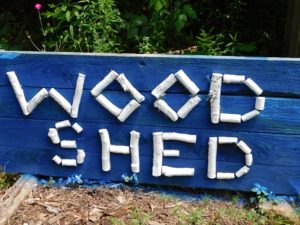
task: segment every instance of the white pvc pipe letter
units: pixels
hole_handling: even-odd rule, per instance
[[[260,110],[260,111],[264,110],[265,106],[265,97],[256,97],[255,105],[255,109]]]
[[[173,132],[164,132],[162,136],[163,138],[163,140],[172,140],[185,142],[192,143],[196,143],[197,139],[197,136],[195,135],[186,134]]]
[[[235,179],[235,174],[233,173],[217,172],[217,173],[217,179]]]
[[[162,132],[154,132],[153,135],[153,163],[152,172],[152,176],[157,177],[161,176],[162,172],[163,151],[164,148],[163,143]]]
[[[258,95],[262,94],[263,90],[250,78],[248,78],[248,79],[244,81],[244,82],[248,88],[252,90],[256,95]]]
[[[57,144],[60,143],[60,139],[57,129],[53,128],[49,128],[48,135],[48,136],[51,140],[53,144]]]
[[[77,163],[75,159],[62,159],[62,163],[61,161],[62,166],[72,166],[76,167],[77,165]]]
[[[71,124],[69,120],[63,120],[65,121],[56,122],[55,125],[56,128],[59,129],[67,127],[70,127],[71,125]]]
[[[110,149],[109,149],[111,153],[124,154],[130,154],[130,150],[128,146],[114,145],[110,145]]]
[[[72,127],[77,133],[81,133],[83,130],[83,129],[78,123],[74,123],[72,126]]]
[[[71,111],[71,117],[73,118],[77,118],[82,95],[84,83],[85,81],[85,77],[87,77],[83,74],[79,73],[77,80],[75,92],[73,98],[72,106]]]
[[[220,99],[221,91],[222,79],[223,75],[218,73],[213,73],[212,76],[210,86],[209,95],[210,99],[211,115],[211,122],[215,124],[219,123],[220,119]]]
[[[53,99],[54,100],[66,111],[70,114],[72,107],[70,103],[57,91],[55,90],[57,89],[51,88],[49,92],[49,94]]]
[[[237,145],[245,154],[250,154],[252,151],[249,147],[245,142],[241,140],[241,141],[238,142]]]
[[[77,144],[75,140],[62,140],[60,144],[61,144],[61,148],[77,148]]]
[[[98,83],[96,85],[91,91],[91,94],[95,97],[96,97],[111,83],[118,77],[118,75],[115,71],[111,70],[107,76],[105,76],[103,80],[102,80]]]
[[[97,101],[113,115],[115,116],[119,116],[121,112],[121,109],[115,105],[103,95],[101,94],[99,94],[96,98]]]
[[[247,121],[259,115],[261,113],[257,110],[253,110],[247,113],[243,114],[241,118],[243,122]]]
[[[245,157],[246,165],[250,167],[251,165],[252,167],[253,161],[253,155],[251,154],[246,154]]]
[[[61,157],[60,157],[57,155],[56,155],[51,159],[58,165],[60,165],[62,161]]]
[[[218,143],[221,144],[229,144],[236,143],[238,142],[238,138],[236,137],[229,137],[222,136],[218,137]]]
[[[99,132],[101,140],[102,146],[102,170],[105,171],[109,171],[111,170],[110,153],[110,141],[109,134],[107,130],[108,129],[100,129]]]
[[[223,83],[244,83],[245,79],[245,76],[243,75],[238,75],[224,74],[223,77]]]
[[[217,150],[218,142],[217,144],[218,138],[216,137],[211,137],[209,138],[208,147],[208,162],[207,177],[211,179],[215,179],[216,177],[216,168],[217,154]]]
[[[158,108],[159,111],[161,111],[174,122],[178,120],[178,116],[176,112],[163,100],[161,99],[159,99],[154,102],[154,107]]]
[[[248,168],[250,167],[244,166],[238,170],[235,174],[236,177],[238,178],[244,175],[249,172],[250,169]]]
[[[163,96],[168,89],[177,82],[177,80],[174,75],[175,74],[170,74],[166,79],[162,81],[159,85],[152,90],[151,94],[157,98],[157,99]]]
[[[221,122],[236,123],[241,123],[241,115],[239,114],[233,114],[221,113],[220,116],[220,120]]]
[[[133,100],[130,101],[122,110],[118,117],[119,121],[123,122],[137,109],[140,105],[137,101],[133,99]]]
[[[170,157],[179,157],[180,155],[180,151],[178,150],[165,150],[167,149],[163,150],[163,156]]]
[[[77,152],[77,157],[76,158],[77,164],[83,164],[85,159],[85,157],[86,155],[84,150],[82,149],[78,149]]]
[[[193,95],[196,95],[200,90],[192,80],[187,76],[183,70],[179,70],[176,74],[175,72],[175,76],[180,83]]]
[[[198,105],[201,100],[201,98],[197,95],[192,97],[178,110],[177,114],[179,117],[183,119],[190,113],[192,109]]]
[[[7,72],[7,75],[11,84],[17,99],[24,115],[29,115],[29,113],[27,107],[27,103],[24,92],[20,84],[16,74],[14,71],[9,71],[11,72]]]
[[[194,168],[179,168],[166,166],[162,166],[162,173],[163,175],[168,177],[179,176],[194,176],[195,170]]]
[[[138,173],[140,172],[140,168],[139,151],[139,143],[140,133],[135,131],[131,131],[130,134],[130,142],[131,160],[131,169],[133,173]]]
[[[28,102],[27,107],[27,109],[29,114],[46,98],[48,97],[48,91],[44,88],[43,88]]]
[[[120,74],[116,79],[119,83],[125,92],[129,92],[138,103],[140,103],[145,100],[145,97],[135,88],[134,87],[126,77],[124,74]]]

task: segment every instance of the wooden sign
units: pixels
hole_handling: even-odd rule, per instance
[[[285,194],[300,194],[300,59],[226,57],[150,55],[83,54],[11,52],[0,52],[0,163],[4,171],[64,177],[74,174],[81,174],[83,178],[122,181],[125,176],[135,174],[140,183],[192,187],[249,191],[255,183],[260,183],[276,193]]]

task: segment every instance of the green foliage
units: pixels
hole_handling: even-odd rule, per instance
[[[19,40],[22,35],[23,29],[19,29],[16,27],[10,24],[15,23],[16,19],[16,18],[13,13],[8,11],[6,12],[0,13],[0,49],[7,50],[13,50],[20,49],[22,45],[15,40]]]
[[[130,218],[130,223],[128,224],[135,225],[146,225],[149,220],[151,219],[152,215],[149,213],[143,212],[143,209],[141,208],[134,208],[131,213]]]
[[[250,198],[250,203],[255,204],[261,204],[267,201],[268,195],[269,197],[269,191],[268,193],[267,188],[257,183],[255,183],[253,188],[251,190],[254,194],[255,192],[255,196]]]
[[[121,19],[119,11],[115,8],[114,0],[83,0],[77,1],[65,0],[55,4],[49,4],[50,10],[42,14],[47,21],[47,25],[45,29],[46,37],[45,45],[47,50],[64,51],[96,52],[117,52],[121,51],[120,40],[118,34],[125,26],[125,22]]]
[[[164,0],[150,0],[148,6],[147,4],[143,5],[141,9],[132,11],[130,6],[125,7],[124,18],[128,21],[127,32],[127,36],[123,38],[128,41],[126,47],[132,48],[140,53],[166,52],[169,47],[176,45],[180,46],[185,45],[188,40],[192,38],[190,35],[186,35],[186,30],[190,27],[191,23],[197,19],[197,15],[191,4],[177,0],[176,1]],[[147,12],[138,12],[142,9],[147,8]]]
[[[199,36],[196,37],[197,39],[198,54],[207,55],[245,55],[253,53],[256,49],[256,46],[254,42],[247,43],[243,43],[238,40],[238,34],[233,35],[229,34],[229,38],[227,38],[221,33],[215,34],[213,33],[213,29],[210,29],[208,33],[203,29],[201,29],[200,32]]]
[[[33,37],[28,41],[36,40],[36,49],[56,51],[108,52],[168,53],[181,54],[230,55],[270,55],[274,52],[279,52],[283,37],[277,34],[283,31],[286,2],[282,0],[273,1],[269,0],[264,1],[228,0],[221,1],[211,0],[207,1],[177,0],[121,0],[117,1],[111,0],[54,0],[41,8],[44,28],[39,41],[36,36],[36,31],[40,31],[37,26],[29,30]],[[0,48],[11,49],[11,40],[6,37],[13,33],[24,35],[25,31],[21,29],[11,30],[15,28],[8,23],[1,23],[0,15]],[[263,10],[268,7],[269,11]],[[33,24],[31,20],[28,24]],[[34,14],[36,20],[37,14]]]
[[[0,189],[3,189],[8,188],[14,184],[17,180],[19,177],[18,175],[14,174],[10,174],[0,173]]]
[[[50,177],[48,181],[47,180],[47,184],[46,182],[43,186],[47,188],[49,188],[54,187],[52,186],[56,183],[54,179],[52,178],[54,177]]]

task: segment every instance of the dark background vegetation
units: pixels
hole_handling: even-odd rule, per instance
[[[53,8],[49,7],[49,3],[57,4],[63,2],[68,6],[68,1],[53,0],[49,1],[42,0],[38,1],[44,6],[41,10],[43,22],[46,28],[53,27],[62,22],[61,27],[53,32],[47,31],[47,42],[43,37],[40,26],[37,11],[34,7],[36,0],[6,0],[0,2],[0,49],[11,50],[36,50],[30,41],[28,34],[41,51],[46,46],[46,51],[76,51],[107,52],[164,53],[168,52],[177,53],[221,55],[246,55],[269,56],[285,56],[284,45],[285,22],[287,16],[288,0],[204,0],[200,1],[190,0],[172,1],[160,0],[115,0],[115,7],[120,13],[119,17],[124,21],[118,24],[109,24],[117,34],[107,34],[113,41],[104,47],[98,45],[94,48],[91,42],[95,42],[95,37],[90,39],[90,33],[86,33],[90,47],[86,48],[73,43],[67,37],[65,45],[58,49],[54,47],[58,39],[57,35],[67,35],[65,29],[69,30],[68,24],[74,24],[75,34],[76,35],[76,24],[78,20],[63,21],[59,18],[49,17],[43,15],[46,11],[53,12]],[[99,33],[108,31],[103,27],[95,31]],[[160,2],[164,6],[160,9]],[[84,20],[80,16],[79,20]]]

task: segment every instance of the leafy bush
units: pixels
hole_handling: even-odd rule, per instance
[[[125,24],[121,18],[118,10],[115,6],[114,0],[81,0],[77,2],[69,0],[64,0],[56,4],[49,4],[50,10],[41,15],[47,20],[47,25],[45,29],[46,39],[45,44],[46,50],[65,51],[96,52],[120,52],[120,40],[118,33],[124,28]]]
[[[17,0],[16,5],[6,1],[0,2],[0,34],[0,49],[32,50],[34,46],[37,50],[59,51],[106,52],[170,53],[177,54],[185,53],[190,54],[243,55],[257,55],[280,56],[282,48],[284,25],[287,2],[283,0],[248,1],[244,0],[226,0],[222,1],[216,0],[203,1],[183,0],[117,0],[51,0],[51,4],[45,0],[39,0],[43,6],[41,10],[43,22],[42,36],[38,26],[39,21],[33,7],[37,0],[31,0],[25,1]]]

